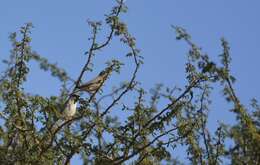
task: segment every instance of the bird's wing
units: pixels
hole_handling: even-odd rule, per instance
[[[89,81],[84,84],[79,86],[78,89],[84,89],[94,86],[100,86],[103,81],[107,78],[110,72],[108,70],[107,72],[103,71],[97,76],[97,77]],[[106,73],[103,73],[104,72]],[[101,74],[102,73],[104,74]]]
[[[82,85],[78,87],[79,89],[84,88],[90,86],[94,84],[100,83],[101,80],[102,82],[102,77],[96,77],[96,78],[89,81]]]

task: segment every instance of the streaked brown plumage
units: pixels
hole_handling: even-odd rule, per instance
[[[104,81],[108,78],[109,75],[112,71],[112,67],[110,67],[106,69],[99,73],[99,75],[95,78],[91,80],[84,84],[77,87],[78,91],[76,92],[80,91],[83,91],[91,93],[95,92],[99,88],[103,85]]]

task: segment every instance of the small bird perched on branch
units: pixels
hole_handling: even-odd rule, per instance
[[[63,112],[63,117],[66,119],[70,118],[75,115],[76,112],[77,102],[79,100],[79,96],[75,94],[71,95],[71,96],[67,102],[65,106],[65,108]]]
[[[102,86],[104,82],[108,77],[109,75],[112,71],[113,65],[100,72],[98,76],[95,78],[82,85],[78,86],[76,92],[80,91],[84,91],[87,92],[92,93],[96,91]]]
[[[57,120],[51,129],[51,132],[56,132],[57,129],[65,122],[72,119],[73,117],[76,113],[77,103],[79,99],[79,96],[75,94],[71,94],[73,95],[70,95],[68,99],[65,103],[64,106],[64,110],[63,110],[61,118]]]

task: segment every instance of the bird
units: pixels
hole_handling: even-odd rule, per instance
[[[77,87],[76,86],[77,90],[74,92],[83,91],[90,93],[93,93],[97,91],[103,84],[106,79],[107,79],[109,75],[112,71],[112,66],[109,67],[99,73],[99,75],[93,79]]]
[[[74,118],[72,117],[75,116],[77,108],[77,103],[79,99],[79,95],[73,94],[71,95],[70,95],[68,99],[65,103],[64,105],[64,109],[61,114],[61,116],[53,125],[50,131],[53,133],[54,132],[56,132],[59,127],[68,121]]]
[[[65,119],[69,119],[73,117],[76,113],[77,101],[79,100],[79,96],[75,94],[71,95],[67,102],[65,104],[65,108],[62,114]]]

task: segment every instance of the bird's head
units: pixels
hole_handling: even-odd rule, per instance
[[[77,102],[79,100],[80,96],[76,94],[72,94],[70,98],[73,100],[75,101],[73,102]]]

